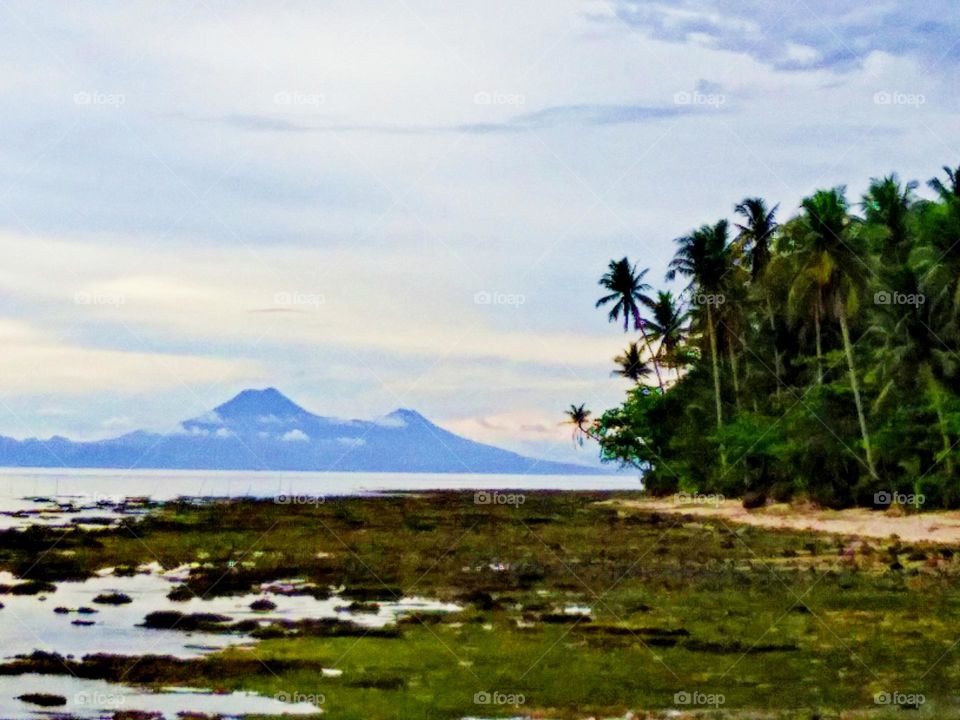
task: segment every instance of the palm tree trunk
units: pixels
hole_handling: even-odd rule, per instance
[[[734,394],[735,402],[738,412],[741,410],[740,395],[740,388],[738,374],[738,365],[734,348],[732,343],[728,343],[728,352],[731,368],[731,373],[734,390]]]
[[[951,456],[952,447],[947,430],[947,425],[942,406],[942,401],[938,395],[936,406],[938,421],[943,447],[942,459],[943,457],[949,478],[953,476],[953,464]]]
[[[823,380],[822,346],[821,339],[821,309],[822,301],[820,288],[818,288],[817,302],[815,308],[815,327],[817,374],[817,384],[822,386]]]
[[[842,336],[848,367],[848,371],[855,402],[869,473],[874,480],[878,478],[872,455],[872,450],[861,398],[852,347],[850,339],[845,310],[842,300],[838,296],[836,302],[837,315],[840,323]]]
[[[767,296],[766,302],[771,333],[771,340],[774,352],[776,385],[775,392],[777,398],[780,399],[781,387],[781,379],[782,373],[781,364],[782,360],[776,344],[776,326],[774,313],[772,303]]]
[[[647,349],[649,355],[653,364],[659,387],[662,394],[664,391],[664,386],[657,358],[653,351],[648,337],[645,331],[644,322],[637,312],[635,314],[634,321],[636,326],[640,331]]]
[[[925,365],[923,369],[923,373],[926,377],[927,386],[936,411],[943,449],[940,459],[944,459],[948,477],[953,477],[953,462],[950,454],[953,446],[950,440],[948,427],[944,411],[942,394],[929,366]]]
[[[710,304],[706,304],[709,339],[711,350],[716,412],[716,420],[718,430],[722,429],[722,411],[719,368],[717,346],[715,330]],[[720,452],[721,468],[726,472],[726,458],[725,449],[721,443],[720,448]]]
[[[707,317],[709,340],[711,350],[716,412],[716,421],[718,430],[722,427],[722,411],[720,381],[717,345],[715,332],[711,309],[709,304],[707,304]]]

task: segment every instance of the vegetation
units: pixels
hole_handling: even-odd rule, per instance
[[[331,500],[312,506],[249,501],[171,504],[118,528],[12,531],[0,542],[0,568],[49,577],[157,562],[167,568],[197,563],[191,587],[200,597],[245,592],[263,582],[299,577],[326,587],[343,587],[342,597],[383,598],[418,595],[456,601],[462,611],[431,616],[414,615],[381,631],[352,631],[346,624],[284,627],[251,645],[189,660],[103,655],[69,658],[38,654],[0,665],[0,674],[39,673],[126,682],[153,687],[184,686],[253,691],[281,699],[315,698],[330,720],[446,719],[535,717],[562,720],[635,717],[783,718],[900,717],[910,707],[918,718],[960,718],[955,689],[960,681],[955,642],[960,633],[960,555],[950,548],[731,526],[722,521],[645,512],[637,494],[531,493],[519,505],[477,504],[472,493],[435,493]],[[217,629],[217,616],[197,614],[191,617],[152,616],[153,633]],[[684,702],[691,697],[714,698],[716,704]]]
[[[579,436],[597,439],[603,458],[642,468],[646,490],[656,495],[679,491],[788,498],[799,495],[830,507],[900,504],[917,507],[960,507],[960,483],[954,477],[960,444],[960,171],[944,167],[946,178],[929,181],[935,199],[918,199],[915,182],[903,184],[895,175],[873,180],[859,202],[851,203],[844,187],[819,190],[803,200],[797,214],[782,222],[762,198],[747,198],[735,206],[736,225],[724,220],[704,225],[677,240],[677,250],[664,279],[686,283],[677,300],[668,292],[655,293],[629,258],[612,261],[600,284],[606,292],[596,305],[610,307],[609,319],[641,333],[616,360],[617,374],[634,382],[622,405],[592,418],[582,405],[570,420]]]

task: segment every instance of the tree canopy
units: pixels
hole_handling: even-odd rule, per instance
[[[738,496],[755,491],[783,500],[799,494],[827,506],[883,505],[901,498],[926,507],[960,507],[960,481],[954,475],[960,449],[960,169],[944,168],[944,177],[928,181],[936,199],[918,199],[915,182],[904,183],[894,174],[873,180],[859,202],[851,202],[845,187],[815,190],[788,219],[777,218],[779,206],[754,196],[733,205],[734,224],[724,219],[701,225],[676,241],[676,254],[666,269],[665,282],[680,280],[684,287],[678,296],[644,282],[649,269],[639,269],[627,257],[612,261],[600,282],[606,293],[597,301],[626,332],[640,332],[616,360],[615,374],[632,381],[623,403],[595,417],[582,416],[578,427],[598,441],[604,460],[642,468],[645,488],[654,495],[682,491]]]

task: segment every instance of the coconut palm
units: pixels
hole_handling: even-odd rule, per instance
[[[943,169],[948,178],[946,184],[938,178],[933,178],[928,182],[928,186],[936,192],[944,202],[949,203],[960,201],[960,166],[955,170],[945,165]]]
[[[754,293],[762,296],[772,336],[776,334],[776,320],[770,293],[760,286],[772,257],[772,248],[775,232],[779,226],[775,216],[780,204],[768,209],[763,198],[754,197],[745,199],[734,207],[735,212],[744,218],[744,222],[736,224],[738,231],[736,242],[737,249],[744,259],[749,270],[752,284],[755,286]],[[782,373],[780,353],[774,340],[773,344],[774,360],[774,370],[777,381],[777,391],[779,394],[780,380]]]
[[[755,281],[761,276],[771,257],[771,246],[774,233],[778,226],[775,216],[780,204],[768,209],[763,198],[747,198],[735,206],[735,212],[744,218],[744,223],[735,225],[738,229],[737,243],[750,269],[751,279]]]
[[[868,190],[864,195],[861,203],[867,223],[883,231],[881,240],[880,255],[884,266],[901,265],[906,262],[906,255],[909,249],[908,222],[911,207],[914,201],[913,193],[919,184],[914,181],[902,185],[895,173],[881,179],[872,178]]]
[[[696,308],[705,312],[706,328],[712,363],[717,428],[722,428],[723,422],[717,336],[713,307],[722,296],[723,282],[729,267],[730,250],[728,242],[728,224],[724,219],[713,225],[704,225],[690,234],[675,240],[679,247],[669,265],[666,279],[671,282],[678,275],[689,279],[688,290],[692,290]]]
[[[818,335],[821,309],[826,308],[839,324],[851,387],[854,397],[868,470],[873,478],[877,477],[863,405],[849,328],[849,316],[858,303],[869,269],[857,246],[858,240],[850,229],[852,224],[843,186],[829,190],[822,190],[803,200],[804,218],[808,229],[807,246],[801,250],[802,267],[817,284],[819,302],[816,304]],[[822,380],[822,366],[819,370]]]
[[[687,313],[675,299],[671,291],[659,291],[656,299],[649,307],[651,315],[647,322],[651,340],[658,344],[657,355],[658,362],[665,367],[675,370],[689,360],[681,351],[685,338]]]
[[[651,370],[643,356],[641,350],[636,342],[630,342],[622,354],[613,359],[619,367],[612,373],[639,383],[643,379],[651,374]]]
[[[572,425],[572,438],[575,444],[582,446],[585,437],[595,438],[588,425],[590,421],[591,412],[585,408],[585,404],[575,405],[571,404],[566,413],[567,417],[565,424]]]
[[[944,460],[948,478],[954,476],[953,449],[955,445],[946,411],[946,403],[950,395],[943,381],[956,366],[956,356],[950,351],[941,349],[929,331],[928,307],[922,305],[906,308],[883,305],[877,308],[876,329],[881,341],[876,353],[875,374],[880,386],[874,405],[875,412],[882,412],[885,406],[901,402],[906,397],[924,397],[935,418],[941,444],[937,460]]]
[[[626,256],[620,260],[611,260],[607,270],[598,283],[610,293],[599,299],[596,303],[597,308],[613,303],[608,314],[609,322],[617,322],[622,314],[624,333],[629,330],[630,319],[633,319],[635,329],[640,331],[648,354],[652,360],[660,390],[664,389],[661,373],[655,358],[640,310],[641,305],[649,306],[653,301],[646,293],[651,290],[651,286],[642,280],[649,270],[644,269],[638,273],[636,267],[631,264]]]

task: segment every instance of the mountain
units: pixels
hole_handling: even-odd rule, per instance
[[[351,420],[320,416],[306,410],[272,387],[262,390],[244,390],[229,401],[200,416],[183,421],[174,432],[165,434],[138,431],[102,441],[76,442],[56,435],[47,440],[29,439],[20,441],[0,435],[0,466],[39,467],[329,471],[544,474],[593,474],[604,471],[579,465],[538,460],[464,438],[435,425],[414,410],[399,409],[375,421]]]

